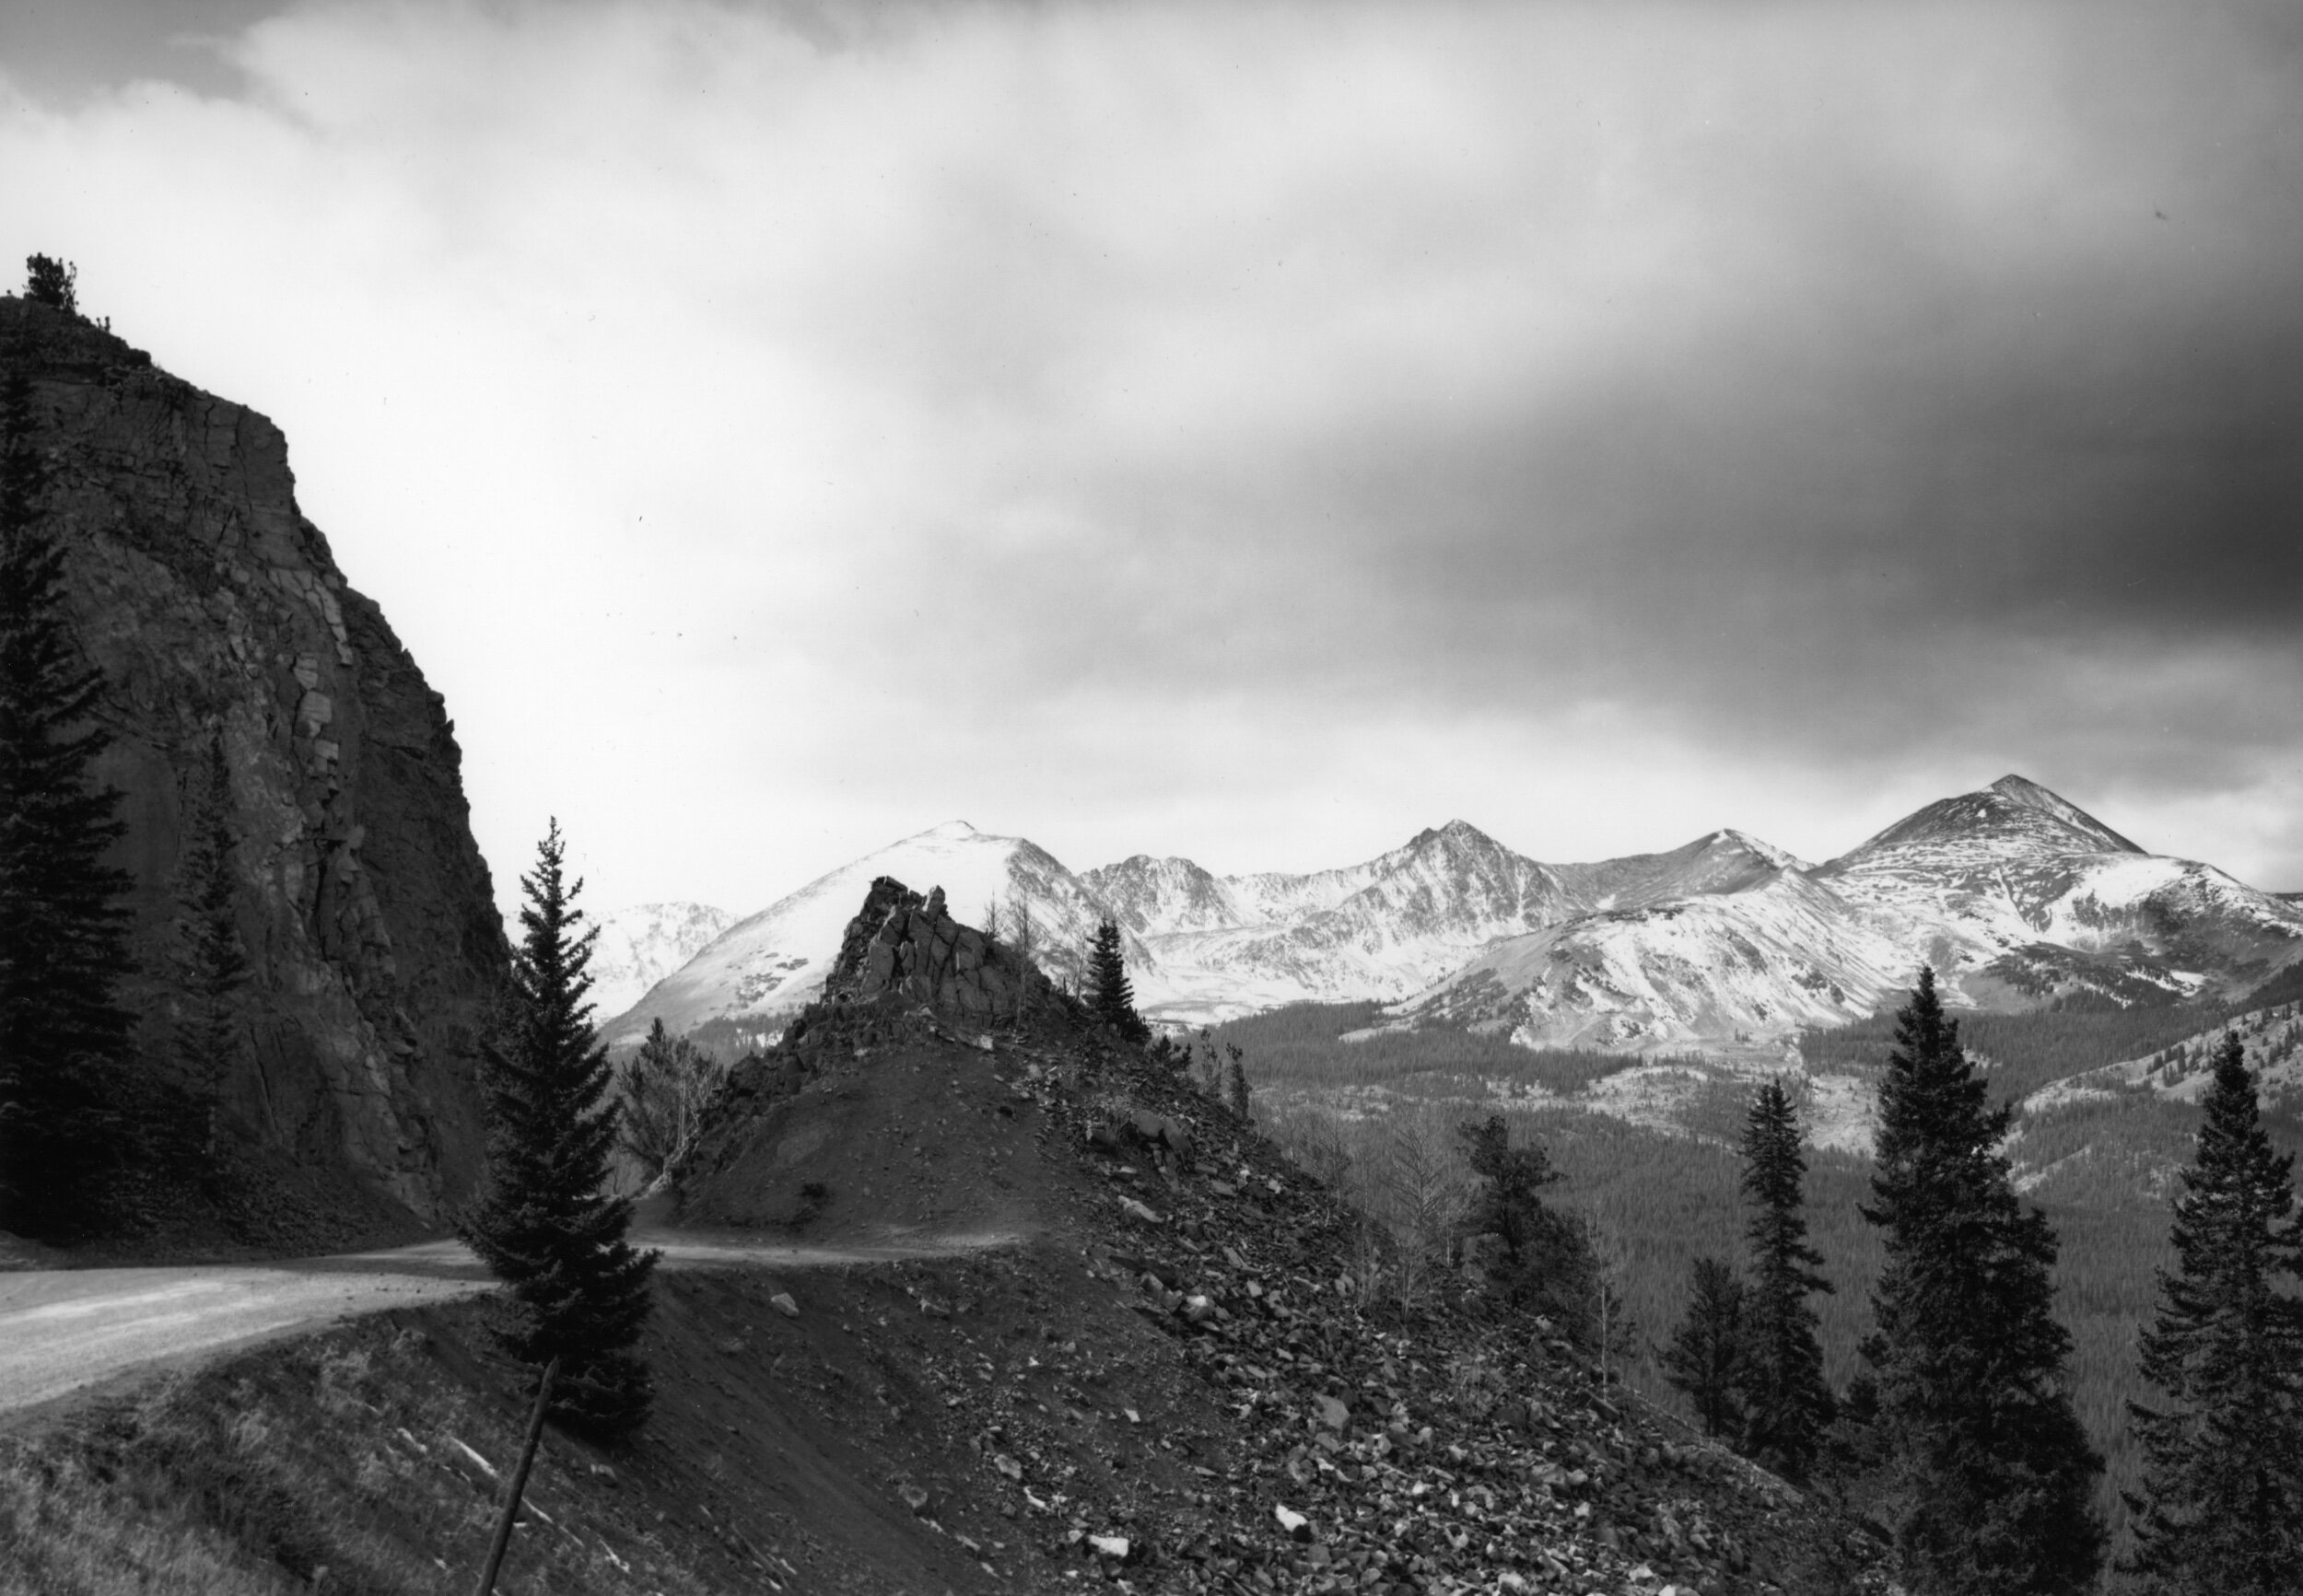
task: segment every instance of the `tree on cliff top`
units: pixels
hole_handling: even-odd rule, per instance
[[[33,436],[29,361],[17,348],[0,382],[0,1228],[43,1235],[102,1223],[101,1193],[109,1174],[122,1160],[111,1078],[123,1057],[134,1019],[114,996],[129,969],[127,873],[105,864],[105,854],[126,830],[115,815],[120,795],[93,786],[93,764],[110,740],[92,718],[102,687],[101,674],[81,658],[64,619],[63,552],[43,525],[46,469]]]
[[[652,1398],[652,1378],[634,1349],[651,1306],[650,1278],[660,1253],[637,1252],[626,1240],[633,1205],[604,1191],[619,1123],[610,1065],[590,1024],[587,968],[596,931],[578,931],[584,915],[571,904],[581,885],[564,880],[564,843],[555,821],[541,846],[535,873],[523,877],[522,936],[495,1035],[485,1049],[483,1073],[489,1124],[487,1167],[482,1194],[456,1228],[496,1275],[511,1287],[517,1311],[497,1338],[510,1354],[533,1366],[561,1359],[552,1412],[569,1426],[604,1435],[627,1432],[645,1421]]]
[[[1935,992],[1932,970],[1923,969],[1911,1002],[1899,1013],[1896,1041],[1881,1087],[1872,1204],[1863,1213],[1885,1231],[1886,1262],[1872,1296],[1877,1330],[1865,1349],[1878,1372],[1879,1427],[1889,1462],[1893,1521],[1904,1581],[1916,1596],[2061,1596],[2094,1590],[2106,1532],[2089,1500],[2103,1464],[2075,1416],[2064,1375],[2072,1341],[2052,1313],[2056,1238],[2042,1213],[2020,1208],[2001,1147],[2011,1113],[1992,1107]]]
[[[2303,1556],[2303,1304],[2291,1290],[2303,1272],[2303,1239],[2295,1221],[2291,1156],[2275,1154],[2260,1120],[2258,1093],[2239,1036],[2227,1033],[2217,1055],[2192,1166],[2183,1170],[2170,1233],[2177,1268],[2160,1276],[2161,1312],[2141,1336],[2141,1371],[2166,1397],[2162,1406],[2130,1404],[2132,1426],[2145,1460],[2143,1490],[2126,1498],[2134,1518],[2136,1549],[2130,1567],[2149,1591],[2264,1596],[2292,1589]]]
[[[27,276],[26,297],[33,302],[76,315],[76,268],[69,262],[36,253],[27,257]]]
[[[1139,1046],[1150,1040],[1151,1031],[1135,1008],[1131,984],[1126,972],[1121,934],[1116,922],[1106,918],[1100,923],[1090,948],[1091,1007],[1102,1019]]]

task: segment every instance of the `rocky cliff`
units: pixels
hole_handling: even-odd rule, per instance
[[[451,720],[376,605],[348,586],[320,530],[298,511],[283,434],[264,417],[158,371],[146,355],[85,320],[15,298],[0,298],[0,359],[30,367],[41,446],[50,457],[49,523],[65,548],[72,625],[108,684],[101,713],[115,740],[99,774],[124,795],[123,863],[134,875],[141,1054],[150,1068],[170,1068],[174,1013],[169,955],[188,806],[208,749],[220,740],[227,757],[240,929],[252,963],[240,1067],[225,1084],[226,1124],[255,1166],[322,1196],[377,1195],[435,1222],[473,1181],[483,1144],[473,1076],[477,1035],[508,955],[486,868],[471,834]]]

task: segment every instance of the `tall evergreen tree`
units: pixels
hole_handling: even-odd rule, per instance
[[[1659,1360],[1666,1380],[1692,1402],[1706,1436],[1733,1439],[1742,1435],[1744,1415],[1740,1389],[1744,1351],[1746,1289],[1730,1264],[1707,1255],[1693,1262],[1689,1308]]]
[[[2063,1596],[2094,1588],[2106,1534],[2089,1497],[2104,1464],[2077,1422],[2063,1379],[2071,1339],[2053,1316],[2052,1273],[2058,1244],[2043,1215],[2019,1208],[2005,1159],[1996,1150],[2010,1120],[2007,1108],[1992,1109],[1935,992],[1932,970],[1923,968],[1912,999],[1899,1014],[1896,1044],[1880,1088],[1873,1199],[1864,1215],[1885,1230],[1886,1263],[1872,1297],[1876,1330],[1865,1349],[1877,1369],[1881,1431],[1891,1470],[1889,1507],[1905,1581],[1915,1596]]]
[[[53,1235],[101,1221],[104,1175],[121,1161],[111,1087],[134,1022],[114,994],[130,967],[127,873],[105,864],[106,853],[126,830],[116,815],[119,794],[94,786],[92,767],[110,739],[92,718],[102,688],[101,673],[83,660],[65,624],[63,552],[45,526],[46,467],[33,433],[29,348],[9,348],[0,380],[0,1228]]]
[[[231,863],[233,837],[228,770],[220,737],[211,744],[191,794],[176,888],[179,909],[177,963],[185,1003],[176,1034],[176,1050],[192,1113],[184,1159],[204,1175],[214,1175],[218,1148],[217,1120],[225,1085],[244,1051],[239,995],[249,979],[249,961],[238,926],[238,891]]]
[[[1105,919],[1100,922],[1090,949],[1090,1007],[1104,1020],[1129,1041],[1140,1045],[1150,1041],[1150,1030],[1135,1009],[1131,983],[1127,975],[1121,934],[1115,921]]]
[[[536,870],[522,879],[521,938],[496,1035],[485,1051],[483,1074],[489,1120],[487,1167],[482,1194],[458,1224],[458,1231],[512,1292],[517,1310],[498,1338],[511,1355],[533,1366],[562,1360],[552,1409],[565,1423],[605,1435],[628,1431],[644,1422],[652,1399],[652,1380],[634,1349],[651,1305],[650,1278],[660,1253],[637,1252],[626,1240],[633,1205],[604,1191],[620,1116],[609,1095],[614,1073],[590,1023],[588,964],[596,931],[578,929],[585,916],[572,905],[582,885],[564,880],[564,844],[555,821],[540,846]]]
[[[1745,1300],[1746,1357],[1738,1378],[1746,1408],[1741,1447],[1748,1455],[1795,1483],[1806,1480],[1834,1415],[1834,1403],[1824,1377],[1818,1318],[1808,1298],[1833,1288],[1819,1273],[1823,1259],[1808,1241],[1803,1192],[1806,1165],[1795,1110],[1780,1079],[1763,1084],[1749,1109],[1745,1137],[1742,1190],[1754,1209],[1746,1230],[1751,1252],[1751,1283]]]
[[[2183,1171],[2170,1233],[2177,1268],[2160,1274],[2160,1313],[2141,1337],[2141,1372],[2168,1400],[2162,1408],[2130,1404],[2131,1421],[2144,1458],[2143,1489],[2128,1497],[2137,1544],[2128,1567],[2150,1591],[2174,1596],[2270,1596],[2295,1590],[2303,1574],[2303,1303],[2290,1290],[2303,1273],[2303,1238],[2296,1222],[2291,1156],[2274,1154],[2260,1121],[2257,1089],[2237,1034],[2227,1034],[2216,1056],[2192,1163]]]

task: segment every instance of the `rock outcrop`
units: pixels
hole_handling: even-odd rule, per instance
[[[176,997],[168,957],[190,794],[210,747],[220,741],[230,770],[228,812],[240,931],[251,958],[242,1066],[224,1085],[225,1124],[258,1159],[327,1189],[380,1194],[435,1222],[475,1178],[483,1145],[474,1078],[477,1037],[508,956],[487,868],[472,837],[451,720],[376,605],[348,586],[320,530],[298,508],[283,434],[263,416],[157,371],[147,355],[83,320],[18,299],[0,298],[0,360],[30,367],[41,445],[50,460],[49,524],[64,547],[73,629],[108,684],[100,716],[115,738],[99,775],[124,795],[122,863],[134,874],[141,1054],[151,1068],[170,1068]]]
[[[889,996],[912,1000],[962,1021],[988,1022],[1014,1017],[1022,1006],[1035,999],[1049,1001],[1050,984],[1031,961],[1010,953],[1004,957],[985,934],[953,920],[940,885],[924,899],[891,877],[876,878],[859,914],[850,923],[826,984],[826,996],[833,1003],[871,1001]]]

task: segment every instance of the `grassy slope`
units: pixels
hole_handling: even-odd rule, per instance
[[[0,1439],[0,1593],[33,1596],[160,1590],[187,1596],[265,1596],[286,1591],[411,1592],[468,1590],[493,1527],[497,1485],[464,1448],[500,1468],[514,1454],[523,1415],[512,1373],[488,1353],[485,1303],[382,1315],[318,1337],[253,1352]],[[953,1536],[975,1524],[985,1557],[1005,1559],[993,1532],[1006,1526],[988,1506],[945,1502],[946,1535],[911,1516],[891,1483],[953,1469],[965,1450],[924,1391],[925,1348],[900,1331],[868,1346],[845,1326],[913,1307],[906,1288],[919,1272],[884,1269],[777,1282],[762,1276],[667,1276],[647,1348],[662,1386],[659,1413],[636,1444],[608,1451],[547,1432],[528,1499],[544,1512],[517,1535],[501,1590],[524,1596],[696,1596],[733,1590],[898,1591],[1001,1589]],[[766,1298],[784,1286],[808,1305],[797,1322],[772,1311]],[[964,1292],[972,1264],[933,1271],[945,1292]]]

